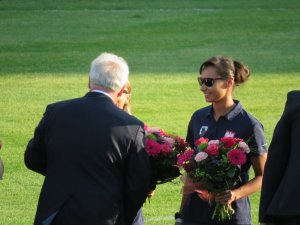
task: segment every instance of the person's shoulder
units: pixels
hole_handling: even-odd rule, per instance
[[[288,92],[287,96],[287,100],[290,101],[292,101],[299,104],[300,106],[300,90],[296,90]]]
[[[296,90],[288,92],[287,97],[286,105],[285,109],[285,113],[287,114],[296,112],[298,113],[300,109],[300,92],[299,90]]]
[[[123,110],[117,107],[114,107],[113,105],[114,110],[112,111],[114,111],[113,115],[121,121],[125,125],[135,125],[144,126],[144,123],[139,119],[133,115],[129,114]]]
[[[199,109],[194,112],[192,116],[193,118],[196,117],[201,117],[205,116],[209,114],[211,109],[211,105],[204,107]]]
[[[250,122],[252,126],[258,125],[263,126],[261,122],[253,115],[244,109],[242,109],[241,113],[249,122],[249,124]]]
[[[142,126],[144,126],[144,122],[142,121],[138,118],[133,115],[131,115],[126,112],[125,113],[126,115],[124,116],[127,116],[127,121],[130,123],[136,124]]]
[[[48,104],[48,107],[51,108],[58,107],[60,106],[72,104],[82,100],[84,98],[80,97],[78,98],[76,98],[64,100],[59,101]]]
[[[56,111],[60,109],[62,109],[69,106],[76,105],[76,103],[82,101],[83,98],[81,96],[80,98],[76,98],[64,100],[55,102],[48,104],[46,108],[46,112],[51,112]]]

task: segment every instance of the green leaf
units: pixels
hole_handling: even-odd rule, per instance
[[[228,173],[226,173],[229,178],[233,178],[235,175],[236,169],[233,167],[232,167],[226,172]]]

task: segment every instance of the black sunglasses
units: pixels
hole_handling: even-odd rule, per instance
[[[214,85],[214,81],[217,80],[223,80],[223,78],[204,78],[198,77],[197,80],[198,78],[198,82],[201,87],[204,83],[206,85],[204,86],[211,87]]]

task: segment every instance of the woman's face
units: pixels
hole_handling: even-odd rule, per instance
[[[216,68],[209,66],[204,69],[201,74],[198,80],[199,80],[200,90],[203,92],[206,102],[210,102],[212,103],[220,101],[228,94],[228,89],[227,80],[222,78],[217,72]]]
[[[126,86],[122,94],[118,99],[116,104],[120,109],[124,109],[125,107],[128,103],[130,99],[130,93],[128,93],[128,90]]]

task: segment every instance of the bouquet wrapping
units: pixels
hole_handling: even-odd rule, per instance
[[[184,169],[191,180],[196,183],[200,181],[204,190],[194,190],[201,194],[205,194],[206,192],[216,194],[228,190],[232,190],[237,182],[239,181],[241,173],[241,166],[246,163],[247,159],[246,155],[251,151],[247,143],[241,139],[229,137],[224,137],[219,140],[210,140],[200,137],[195,143],[195,150],[188,150],[178,156],[178,160],[177,164]],[[231,205],[232,204],[224,205],[216,203],[212,217],[212,218],[222,222],[231,219],[235,212]]]

